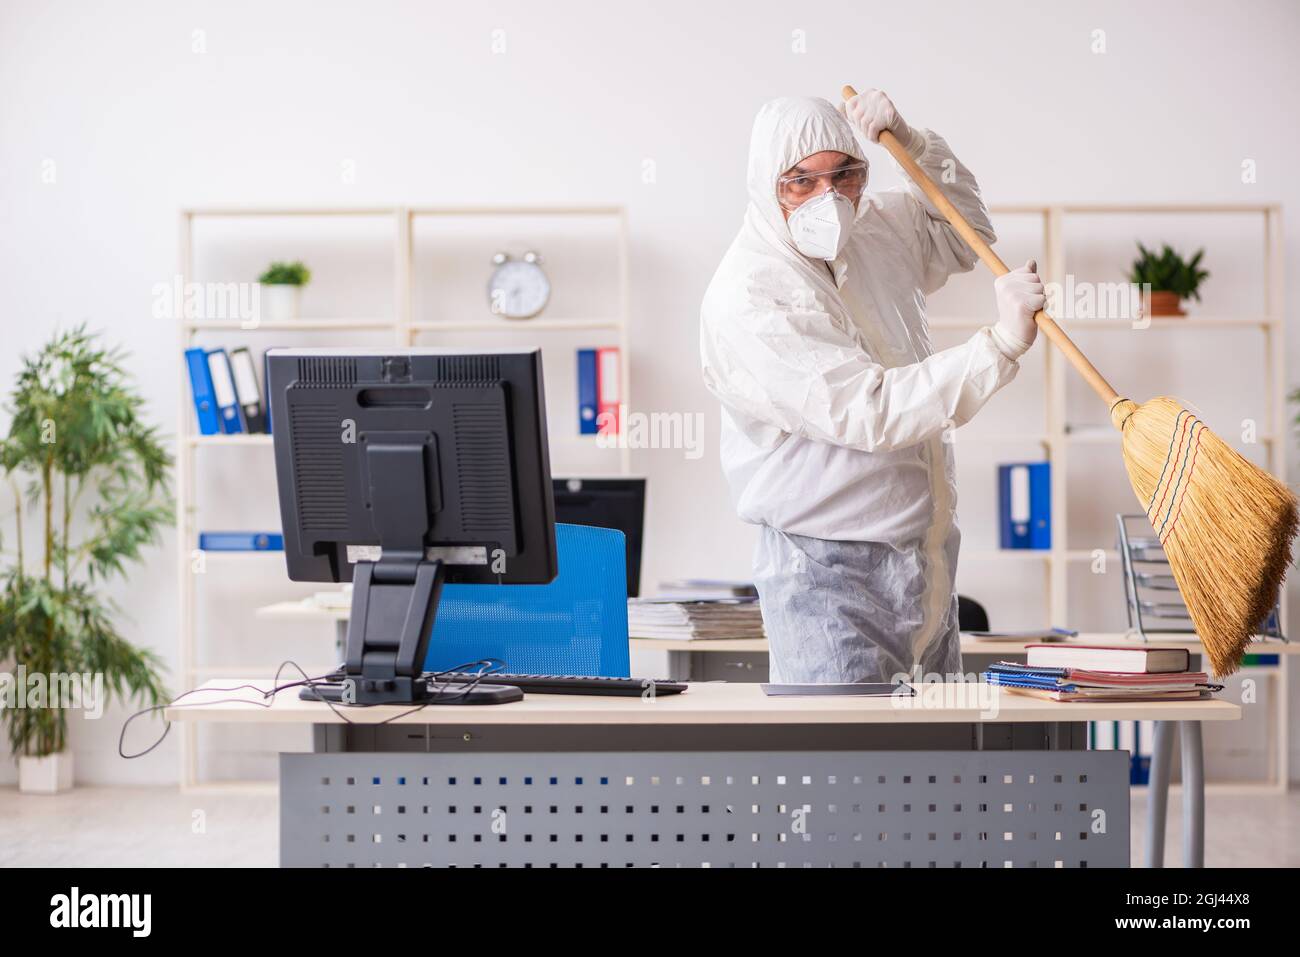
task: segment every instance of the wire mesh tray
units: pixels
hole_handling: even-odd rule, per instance
[[[1180,604],[1155,602],[1142,600],[1138,602],[1143,614],[1154,618],[1169,619],[1189,620],[1189,616],[1185,605]]]
[[[1133,575],[1137,584],[1142,587],[1153,590],[1178,591],[1178,586],[1176,580],[1171,574],[1163,574],[1151,572],[1141,572],[1134,570]]]

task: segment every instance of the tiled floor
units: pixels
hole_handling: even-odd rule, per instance
[[[1209,793],[1206,797],[1206,827],[1205,862],[1207,867],[1300,867],[1300,791],[1293,785],[1290,793],[1283,795]],[[1176,788],[1170,793],[1165,855],[1166,866],[1177,867],[1182,864],[1181,792]],[[1135,790],[1131,803],[1131,860],[1134,866],[1142,866],[1145,847],[1146,799],[1144,790]]]
[[[12,787],[0,789],[0,866],[274,866],[277,861],[278,822],[275,793],[206,793],[186,796],[173,788],[82,788],[54,797],[23,796]],[[1284,796],[1210,794],[1207,798],[1206,863],[1210,866],[1300,867],[1300,790]],[[1166,861],[1171,867],[1181,864],[1181,809],[1177,792],[1171,796]],[[1139,866],[1144,848],[1145,796],[1137,791],[1132,802],[1132,861]]]
[[[13,787],[0,789],[0,866],[276,866],[279,823],[276,796],[269,788],[261,793],[223,793],[181,794],[175,787],[125,788],[81,787],[56,796],[20,795]]]

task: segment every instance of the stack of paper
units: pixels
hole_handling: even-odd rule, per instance
[[[726,598],[702,600],[671,598],[637,598],[628,600],[629,634],[633,637],[685,640],[764,638],[759,602],[753,598]]]
[[[1201,698],[1222,688],[1217,685],[1211,685],[1207,673],[1188,671],[1188,655],[1184,649],[1153,649],[1088,646],[1028,646],[1028,664],[1001,662],[992,665],[984,674],[985,680],[1012,692],[1062,701],[1148,701]]]

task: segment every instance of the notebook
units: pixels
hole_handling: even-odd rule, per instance
[[[1080,701],[1115,702],[1151,702],[1171,700],[1194,700],[1209,697],[1209,692],[1200,690],[1180,691],[1163,691],[1156,693],[1134,694],[1118,694],[1114,692],[1096,689],[1083,689],[1072,691],[1055,691],[1043,689],[1003,686],[1011,693],[1061,702]]]

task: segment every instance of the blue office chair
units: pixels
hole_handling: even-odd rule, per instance
[[[425,664],[427,671],[448,670],[486,657],[505,661],[505,672],[521,674],[554,674],[630,677],[627,613],[626,537],[619,530],[557,523],[558,576],[548,585],[444,585]]]

